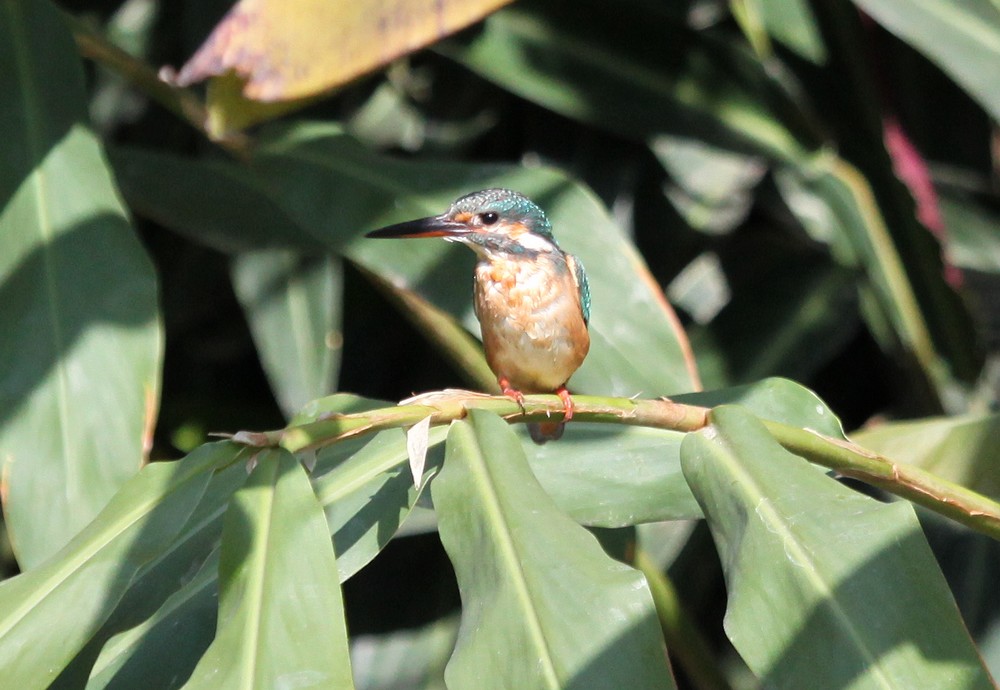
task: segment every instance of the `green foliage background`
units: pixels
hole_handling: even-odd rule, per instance
[[[724,1],[516,2],[483,22],[251,131],[213,142],[201,125],[199,92],[172,90],[151,78],[158,65],[184,63],[229,7],[223,2],[0,0],[0,485],[4,519],[0,613],[0,668],[9,687],[706,688],[989,688],[1000,664],[1000,512],[998,305],[1000,214],[997,180],[1000,8],[989,0]],[[569,387],[618,411],[634,396],[712,408],[707,429],[573,422],[561,441],[539,447],[484,408],[448,425],[421,427],[429,409],[387,402],[446,387],[492,391],[469,298],[472,256],[442,242],[367,242],[364,231],[440,211],[458,195],[492,185],[522,190],[547,209],[562,247],[582,257],[592,279],[592,352]],[[821,469],[792,453],[775,425],[814,432],[819,457],[856,444],[934,474],[924,509]],[[258,449],[208,433],[286,428]],[[974,532],[936,514],[986,505]],[[415,482],[413,445],[429,448]],[[894,476],[879,485],[904,494],[907,479]]]

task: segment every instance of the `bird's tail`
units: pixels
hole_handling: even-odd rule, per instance
[[[541,445],[549,441],[558,440],[563,434],[565,426],[565,422],[543,422],[539,423],[531,423],[527,425],[529,433],[532,439],[536,444]]]

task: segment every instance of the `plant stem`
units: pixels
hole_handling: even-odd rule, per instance
[[[834,470],[845,476],[859,479],[928,508],[1000,541],[1000,504],[985,496],[913,466],[897,462],[842,439],[768,420],[762,420],[775,439],[786,449],[812,462]],[[489,410],[511,422],[535,422],[562,418],[563,401],[556,395],[527,395],[522,406],[507,397],[450,389],[410,398],[397,406],[358,413],[329,415],[281,430],[262,432],[241,431],[233,436],[233,441],[255,447],[281,446],[293,452],[315,449],[357,436],[393,428],[406,428],[428,417],[433,425],[446,424],[464,417],[470,408]],[[656,428],[688,433],[700,430],[710,425],[710,408],[678,403],[665,399],[637,399],[574,395],[574,421],[621,424]]]

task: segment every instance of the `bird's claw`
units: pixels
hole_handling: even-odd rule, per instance
[[[557,389],[556,393],[563,402],[564,408],[564,422],[569,421],[573,418],[575,406],[569,392],[565,386],[561,386]]]
[[[512,387],[506,378],[500,378],[498,382],[501,389],[501,393],[505,396],[510,398],[518,404],[522,414],[526,412],[524,405],[524,395],[518,390]]]

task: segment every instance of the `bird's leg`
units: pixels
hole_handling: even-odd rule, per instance
[[[509,380],[505,377],[499,377],[498,381],[502,394],[514,400],[520,407],[522,414],[525,413],[524,402],[524,395],[518,390],[512,387]]]
[[[564,384],[557,389],[556,393],[564,403],[564,422],[569,421],[573,418],[575,406],[573,402],[570,394]]]

